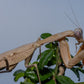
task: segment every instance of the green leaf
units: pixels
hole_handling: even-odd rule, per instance
[[[74,72],[78,79],[79,82],[80,80],[80,76],[78,68],[74,68],[74,67],[70,69]]]
[[[37,75],[34,71],[26,71],[25,73],[25,77],[30,78],[32,80],[37,81],[38,80]]]
[[[84,74],[84,70],[83,69],[79,67],[78,69],[77,67],[78,70]]]
[[[52,48],[53,46],[53,44],[51,43],[49,43],[44,46],[47,48]]]
[[[47,33],[43,33],[43,35],[42,33],[40,37],[43,39],[44,39],[52,35],[53,34]]]
[[[19,78],[24,77],[24,73],[20,72],[22,73],[19,73],[15,76],[14,81],[18,81]]]
[[[52,73],[48,73],[44,75],[41,75],[40,73],[40,77],[41,81],[42,81],[46,80],[52,76]]]
[[[54,51],[50,49],[45,51],[41,54],[41,57],[39,63],[39,68],[42,69],[43,69],[44,65],[48,65],[47,64],[51,59],[53,56]]]
[[[49,73],[53,74],[51,73],[54,72],[54,69],[46,67],[42,67],[44,68],[39,70],[39,71],[41,75],[44,75]]]
[[[32,63],[34,64],[38,64],[40,62],[36,61],[34,62]]]
[[[55,49],[57,48],[58,44],[58,42],[54,41],[56,42],[51,42],[45,45],[46,48]]]
[[[78,84],[84,84],[84,82],[79,82],[81,83],[75,83]]]
[[[42,81],[46,80],[52,76],[52,73],[50,72],[52,69],[43,68],[43,70],[40,70],[39,76],[40,76],[41,81]],[[37,73],[36,73],[33,71],[26,71],[25,73],[25,77],[31,79],[33,81],[38,81]],[[45,74],[41,74],[44,72],[45,70]],[[49,72],[49,70],[50,70],[50,71]],[[43,71],[43,72],[42,73],[42,71]]]
[[[67,41],[69,41],[69,39],[67,38],[64,39]]]
[[[24,82],[19,83],[22,84],[36,84],[34,83],[30,80],[31,79],[26,78],[25,78]]]
[[[53,80],[48,81],[50,82],[44,83],[47,84],[55,84],[55,81]]]
[[[75,84],[69,77],[63,76],[56,76],[56,78],[58,82],[58,84]]]
[[[15,76],[20,73],[24,73],[24,70],[18,69],[20,70],[15,71],[13,75],[14,76]]]
[[[81,67],[82,65],[82,63],[80,62],[78,63],[74,66],[78,66]]]
[[[53,56],[51,60],[49,61],[47,65],[49,66],[56,65],[56,56],[57,55]]]
[[[27,82],[22,82],[19,84],[33,84],[35,83]]]
[[[15,71],[13,75],[15,76],[14,79],[14,81],[18,81],[19,78],[24,77],[24,71],[20,69],[20,70]]]
[[[74,57],[71,53],[71,58],[75,58]]]

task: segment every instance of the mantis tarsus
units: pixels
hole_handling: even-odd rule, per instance
[[[59,33],[58,33],[47,38],[42,40],[38,40],[35,42],[21,46],[21,47],[8,51],[4,53],[0,54],[0,69],[6,68],[7,71],[3,71],[1,72],[6,72],[10,71],[15,68],[15,67],[18,63],[19,62],[23,60],[25,60],[25,66],[28,67],[29,67],[28,64],[30,61],[35,50],[42,45],[46,43],[52,42],[55,41],[59,41],[60,46],[59,46],[60,48],[61,56],[65,65],[67,68],[71,68],[80,61],[84,59],[84,45],[83,36],[83,32],[81,28],[78,28],[73,31],[72,30],[66,31]],[[79,50],[74,58],[71,58],[68,44],[65,40],[65,37],[72,37],[76,38],[76,39],[78,42],[78,44],[83,43]],[[38,71],[37,72],[38,74]],[[40,79],[39,80],[40,82]]]

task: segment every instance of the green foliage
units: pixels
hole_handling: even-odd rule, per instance
[[[84,73],[84,70],[81,68],[80,67],[76,68],[73,67],[71,70],[74,72],[78,79],[79,82],[80,80],[80,73],[78,72],[80,72]]]
[[[69,77],[63,76],[57,76],[56,78],[59,84],[69,84],[67,83],[71,84],[75,84]]]
[[[34,83],[30,80],[31,79],[26,78],[25,78],[24,82],[19,83],[22,84],[36,84]]]
[[[80,77],[78,69],[73,67],[71,70],[73,71],[78,78],[79,82],[80,81]]]
[[[43,35],[42,33],[40,37],[43,39],[44,39],[52,35],[53,34],[47,33],[43,33]]]
[[[60,56],[59,42],[57,41],[53,41],[55,42],[52,42],[45,44],[46,50],[41,53],[41,57],[39,54],[36,61],[32,63],[33,64],[37,64],[37,66],[39,73],[40,79],[42,84],[57,84],[55,83],[60,84],[76,84],[68,77],[64,76],[65,74],[65,72],[63,76],[57,76],[57,75],[59,72],[59,66],[65,67],[64,68],[66,72],[66,69]],[[24,71],[22,70],[18,70],[13,74],[14,76],[14,81],[18,81],[18,79],[22,77],[24,78],[24,82],[19,83],[22,84],[35,84],[39,83],[38,77],[37,75],[36,68],[34,67],[30,67],[32,68],[28,68]],[[79,67],[83,64],[80,62],[77,64],[71,69],[75,74],[78,78],[78,80],[80,80],[80,76],[79,72],[84,73],[84,70],[81,68]],[[47,33],[43,33],[42,35],[41,33],[41,38],[44,39],[45,39],[53,34]],[[69,41],[66,37],[65,40]],[[84,83],[76,83],[79,84],[84,84]],[[73,58],[72,54],[71,57]],[[31,63],[29,64],[31,65]]]
[[[41,54],[41,57],[39,63],[39,68],[42,69],[43,69],[44,65],[48,65],[46,64],[50,61],[54,54],[54,51],[50,49],[45,51]]]
[[[50,81],[45,84],[55,84],[55,81],[51,79]]]
[[[18,70],[14,72],[16,73],[12,74],[15,76],[14,81],[18,81],[19,78],[24,77],[24,71],[22,70]]]
[[[75,83],[78,84],[84,84],[84,82],[79,82],[81,83]]]

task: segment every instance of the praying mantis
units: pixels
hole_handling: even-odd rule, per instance
[[[46,43],[52,42],[55,41],[59,41],[59,45],[61,54],[61,56],[65,65],[67,68],[71,68],[75,65],[80,61],[84,59],[84,45],[83,36],[83,32],[81,28],[78,28],[73,31],[72,30],[66,31],[59,33],[58,33],[47,38],[42,40],[38,40],[35,42],[28,44],[22,46],[12,50],[8,51],[4,53],[0,54],[0,69],[6,68],[7,72],[10,71],[12,71],[15,67],[20,61],[25,60],[25,65],[27,68],[29,61],[30,63],[30,61],[35,50],[42,45]],[[73,58],[71,58],[70,54],[69,47],[68,43],[65,41],[65,37],[72,37],[76,38],[76,39],[78,42],[78,44],[83,43],[77,53],[75,57]]]
[[[58,33],[47,38],[46,39],[40,40],[39,39],[35,42],[28,44],[22,46],[6,52],[1,54],[0,55],[0,69],[2,69],[6,68],[6,71],[1,71],[0,73],[8,72],[12,71],[15,67],[20,61],[25,60],[25,67],[28,67],[26,68],[30,67],[35,66],[36,68],[39,81],[40,84],[41,84],[40,78],[39,76],[39,72],[37,67],[36,64],[28,66],[28,64],[30,61],[32,57],[35,50],[43,45],[43,44],[55,41],[58,41],[59,43],[60,51],[62,60],[63,60],[65,67],[70,68],[71,68],[75,65],[82,60],[84,60],[84,43],[83,36],[83,32],[81,28],[76,28],[73,32],[72,30],[61,32],[62,33]],[[71,37],[75,38],[78,42],[77,44],[79,45],[81,42],[82,44],[80,47],[80,48],[77,53],[75,57],[73,58],[71,58],[69,48],[69,46],[66,40],[64,39],[67,37]]]

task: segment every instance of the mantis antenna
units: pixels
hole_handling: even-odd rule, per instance
[[[67,17],[76,27],[81,28],[79,24],[78,20],[75,13],[74,14],[74,10],[73,10],[71,2],[68,0],[68,2],[70,6],[72,13],[73,16],[75,20],[75,22],[70,18],[72,17],[68,17],[70,16],[66,13],[65,14]]]
[[[77,27],[79,27],[69,16],[66,12],[65,14],[70,21],[72,23]]]
[[[80,25],[76,16],[76,14],[75,14],[73,9],[72,6],[71,2],[68,0],[70,5],[71,10],[75,20],[78,26],[80,27]]]
[[[65,14],[67,17],[71,22],[72,23],[77,27],[79,28],[80,31],[81,29],[81,35],[83,31],[82,30],[80,26],[77,18],[72,7],[72,5],[70,1],[68,0],[69,5],[71,9],[73,17],[74,17],[75,22],[72,20],[70,16],[66,13]],[[76,47],[76,52],[77,50],[77,45],[79,45],[79,43],[75,43]],[[76,30],[74,30],[75,34],[77,34]],[[78,32],[78,29],[77,30]],[[80,38],[80,35],[79,36]],[[83,40],[83,37],[82,38]]]

